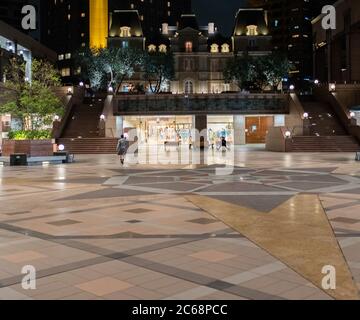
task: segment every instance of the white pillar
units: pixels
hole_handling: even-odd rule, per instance
[[[233,119],[234,127],[234,144],[237,145],[242,145],[246,144],[245,125],[245,116],[239,115],[234,115],[234,121]]]
[[[123,134],[123,117],[121,116],[116,116],[116,136],[119,137]]]

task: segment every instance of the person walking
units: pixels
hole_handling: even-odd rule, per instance
[[[221,144],[222,152],[226,152],[227,148],[227,142],[225,137],[223,136],[221,140]]]
[[[124,164],[124,162],[127,151],[129,147],[129,143],[128,142],[125,138],[124,135],[121,135],[121,137],[118,142],[117,147],[117,152],[120,158],[120,161],[123,166]]]

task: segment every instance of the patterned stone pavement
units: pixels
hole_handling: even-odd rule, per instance
[[[189,196],[207,198],[241,208],[245,218],[256,212],[261,220],[272,219],[272,228],[277,231],[277,224],[292,218],[291,214],[301,212],[303,205],[299,203],[284,216],[272,217],[273,212],[295,197],[305,195],[315,196],[319,201],[313,205],[322,207],[327,218],[323,220],[331,226],[328,236],[339,246],[340,258],[351,273],[349,277],[339,276],[340,281],[350,281],[360,289],[360,165],[353,160],[354,154],[287,154],[269,153],[259,150],[236,149],[234,159],[226,164],[235,165],[234,170],[223,170],[217,155],[207,155],[203,165],[185,164],[133,164],[121,168],[115,156],[79,156],[74,164],[37,167],[0,167],[0,299],[334,299],[334,294],[322,290],[321,286],[296,267],[302,256],[296,256],[290,263],[277,254],[277,242],[265,247],[246,232],[239,232],[238,228],[190,200]],[[37,290],[24,290],[21,285],[22,277],[21,270],[24,265],[33,265],[37,271]],[[314,263],[306,267],[314,273],[321,258],[328,257],[329,253],[324,249],[314,255]],[[294,230],[299,241],[317,235],[306,232],[306,224]],[[224,204],[223,213],[230,212]],[[176,159],[176,150],[170,153]],[[287,237],[284,233],[283,240],[286,245]]]

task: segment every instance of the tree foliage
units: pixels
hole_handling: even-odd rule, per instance
[[[174,65],[174,58],[172,54],[170,54],[159,52],[155,52],[153,53],[149,53],[144,60],[144,64],[143,68],[144,74],[144,78],[149,84],[150,90],[154,93],[159,93],[162,89],[163,85],[168,81],[172,80],[175,74]]]
[[[140,51],[129,48],[104,48],[96,49],[92,48],[79,53],[77,58],[78,62],[81,67],[83,77],[88,79],[92,88],[96,90],[102,89],[106,89],[111,86],[116,86],[120,87],[125,79],[129,79],[142,67],[144,59],[144,54]]]
[[[229,60],[224,70],[224,77],[227,82],[235,82],[240,89],[249,89],[253,88],[263,90],[267,87],[270,87],[276,90],[284,77],[287,76],[291,68],[291,66],[287,58],[283,55],[277,52],[273,52],[272,54],[259,57],[252,57],[247,54],[239,56],[235,56],[233,59]]]
[[[5,70],[6,81],[4,85],[6,89],[1,101],[6,101],[0,104],[0,114],[10,114],[13,118],[18,120],[23,130],[37,130],[52,123],[54,115],[62,115],[64,110],[60,100],[53,91],[52,88],[61,85],[60,76],[55,68],[48,62],[34,59],[32,65],[32,81],[30,82],[25,79],[25,63],[22,59],[16,58],[12,58]]]

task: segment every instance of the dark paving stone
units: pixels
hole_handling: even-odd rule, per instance
[[[331,175],[315,175],[311,174],[313,175],[301,175],[291,176],[290,179],[294,181],[303,181],[320,182],[324,182],[340,184],[345,184],[349,183],[345,181]]]
[[[5,213],[3,214],[10,216],[20,215],[30,213],[30,211],[18,211],[20,212]]]
[[[343,185],[344,184],[334,183],[325,183],[301,182],[290,182],[286,183],[282,183],[277,185],[280,186],[292,188],[305,191],[323,188],[328,188],[330,187]]]
[[[126,223],[135,224],[140,223],[143,221],[137,220],[130,220],[125,222],[128,222]]]
[[[52,225],[57,226],[64,226],[76,224],[82,223],[79,221],[68,219],[64,220],[62,220],[51,222],[46,223]]]
[[[138,214],[145,213],[153,211],[152,210],[141,208],[137,208],[133,209],[125,210],[125,212],[133,213]]]
[[[197,224],[206,225],[218,222],[219,221],[211,219],[205,218],[201,218],[197,219],[189,220],[187,222],[195,223]]]
[[[217,290],[223,290],[234,286],[233,284],[219,280],[217,280],[207,284],[207,286]]]
[[[181,182],[177,182],[175,183],[162,183],[151,185],[152,188],[167,190],[179,191],[184,192],[190,191],[204,185],[197,183],[189,183]]]
[[[145,175],[150,176],[162,176],[167,177],[174,176],[172,177],[185,176],[189,176],[191,177],[195,175],[199,176],[203,176],[208,174],[203,174],[196,172],[193,170],[189,170],[183,169],[185,170],[176,170],[168,172],[150,172]]]
[[[259,196],[226,196],[221,195],[217,196],[209,196],[210,198],[214,198],[226,202],[236,205],[254,209],[265,213],[269,212],[288,200],[292,197],[292,195],[270,196],[272,195],[266,196],[263,195]]]
[[[259,184],[240,182],[231,182],[229,183],[222,183],[207,187],[201,190],[201,192],[274,192],[283,191],[285,190],[275,187]]]
[[[82,178],[71,179],[59,180],[48,180],[48,182],[52,182],[67,183],[72,184],[70,183],[77,184],[102,184],[106,182],[109,178],[109,177],[104,178],[98,177],[86,177]]]
[[[336,193],[349,194],[360,194],[360,188],[355,188],[353,189],[345,190],[336,192]]]
[[[151,192],[140,191],[136,190],[129,190],[117,188],[107,188],[95,191],[80,194],[64,198],[58,199],[55,201],[83,200],[90,199],[112,198],[120,197],[137,196],[155,194]]]
[[[139,176],[132,176],[127,179],[124,184],[127,185],[141,184],[148,183],[146,184],[153,183],[163,183],[170,182],[174,181],[174,178],[170,177],[157,177]]]
[[[331,167],[325,168],[327,167],[323,167],[319,168],[296,168],[291,170],[297,171],[301,171],[318,172],[329,172],[329,173],[334,171],[338,169],[338,167]]]
[[[330,220],[333,222],[336,222],[350,224],[354,224],[360,222],[360,220],[359,219],[355,219],[344,217],[338,217]]]
[[[296,175],[296,173],[287,171],[283,171],[267,170],[262,170],[264,171],[259,171],[252,174],[252,175],[257,176],[287,176]]]

